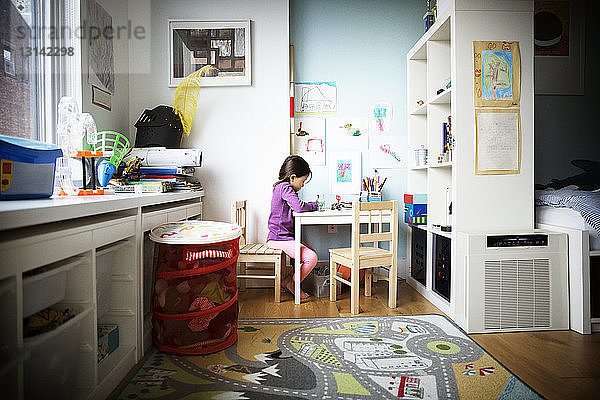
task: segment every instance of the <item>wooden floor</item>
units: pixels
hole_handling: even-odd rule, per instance
[[[547,399],[600,399],[600,334],[581,335],[572,331],[548,331],[469,335],[501,363]],[[349,292],[344,290],[335,303],[330,302],[328,298],[318,298],[312,297],[298,305],[294,304],[292,295],[286,292],[282,294],[282,302],[278,304],[274,303],[273,289],[249,289],[239,294],[239,319],[272,318],[302,318],[351,316]],[[398,308],[390,310],[387,306],[387,282],[374,283],[374,295],[370,298],[360,297],[361,316],[404,315],[435,313],[444,314],[424,298],[407,284],[401,281],[398,286]]]

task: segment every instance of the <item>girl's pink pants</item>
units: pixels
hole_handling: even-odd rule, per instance
[[[301,243],[300,255],[301,265],[301,280],[302,282],[305,278],[316,265],[318,258],[316,252],[307,246]],[[280,249],[291,258],[295,259],[295,244],[294,240],[286,241],[274,241],[272,240],[267,242],[267,246],[276,249]]]

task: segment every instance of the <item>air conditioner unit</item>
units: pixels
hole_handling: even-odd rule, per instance
[[[536,230],[524,233],[456,233],[456,244],[457,264],[453,272],[454,287],[456,287],[454,307],[456,321],[467,333],[478,333],[547,330],[569,330],[567,241],[566,234]]]

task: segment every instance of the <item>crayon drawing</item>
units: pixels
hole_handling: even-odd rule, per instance
[[[336,112],[337,96],[336,82],[316,82],[312,83],[304,82],[299,82],[294,85],[294,98],[295,112],[297,115],[308,114],[316,114],[332,112]]]
[[[371,132],[381,134],[389,133],[391,130],[392,112],[392,108],[391,104],[387,103],[378,103],[372,106],[370,116],[370,124],[369,128]]]
[[[390,135],[381,136],[377,135],[370,138],[369,149],[369,162],[371,168],[407,168],[406,156],[407,140],[406,136]]]
[[[490,106],[511,107],[520,105],[520,93],[521,75],[519,42],[499,41],[473,41],[473,56],[474,64],[473,69],[474,103],[475,107]]]
[[[325,119],[313,117],[299,117],[295,119],[295,133],[293,136],[293,143],[294,149],[293,153],[301,156],[312,166],[320,166],[325,165]]]
[[[481,76],[482,84],[482,96],[483,100],[513,100],[513,85],[512,78],[513,74],[512,69],[513,69],[512,60],[513,58],[512,51],[496,50],[482,50],[482,72]]]
[[[337,173],[336,176],[336,182],[341,183],[345,183],[352,182],[352,160],[345,160],[336,160],[337,167],[336,168]]]
[[[333,152],[328,154],[329,177],[331,194],[359,194],[361,185],[361,173],[362,169],[361,156],[361,152]]]
[[[328,149],[333,150],[360,150],[368,148],[368,119],[365,117],[339,118],[326,118],[326,129],[328,145]]]

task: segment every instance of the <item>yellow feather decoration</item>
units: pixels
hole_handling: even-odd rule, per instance
[[[201,77],[210,76],[215,76],[218,74],[218,70],[214,66],[208,65],[190,74],[180,83],[176,89],[174,99],[174,104],[173,108],[175,113],[180,116],[185,134],[189,136],[197,105],[200,88],[200,83]]]

